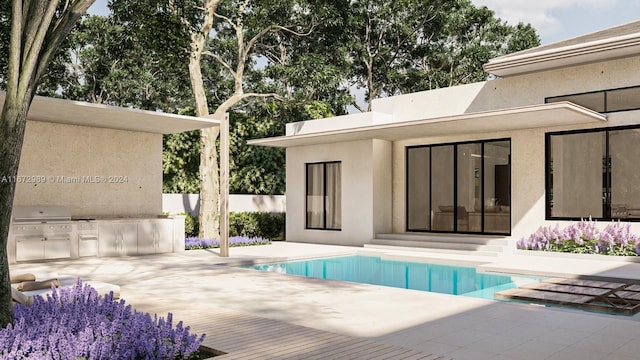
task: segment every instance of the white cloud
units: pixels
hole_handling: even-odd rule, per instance
[[[498,17],[514,25],[519,22],[530,23],[542,37],[559,33],[565,31],[563,23],[555,14],[557,12],[564,12],[569,11],[573,8],[582,10],[597,11],[607,10],[620,5],[618,4],[619,0],[510,0],[472,0],[472,3],[477,6],[486,6],[495,12]]]

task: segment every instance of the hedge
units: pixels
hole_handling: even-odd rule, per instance
[[[272,240],[285,240],[285,213],[246,212],[231,212],[229,215],[229,236],[242,236],[252,238],[262,238]],[[182,214],[186,216],[185,221],[185,237],[198,237],[199,225],[198,217],[188,214]]]

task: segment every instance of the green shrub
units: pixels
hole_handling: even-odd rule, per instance
[[[188,213],[182,213],[179,215],[185,215],[185,237],[197,237],[199,234],[199,220],[197,216],[192,215]]]
[[[229,215],[229,236],[243,236],[251,238],[256,238],[256,237],[273,240],[284,240],[285,236],[285,213],[244,212],[231,212]],[[199,217],[185,213],[185,230],[185,237],[198,237],[199,233]]]
[[[244,212],[238,213],[230,213],[229,219],[230,227],[230,236],[260,237],[273,240],[280,239],[284,239],[285,219],[285,213]]]

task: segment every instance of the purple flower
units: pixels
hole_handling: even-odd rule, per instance
[[[189,237],[185,239],[185,249],[189,250],[191,249],[195,249],[216,248],[220,246],[220,241],[217,239],[202,239],[195,237]],[[272,241],[258,237],[234,236],[229,238],[229,246],[242,246],[257,245],[270,244]]]
[[[517,243],[518,249],[542,250],[565,251],[584,253],[595,253],[621,255],[636,255],[640,254],[640,237],[631,232],[631,224],[627,223],[615,222],[608,224],[603,230],[599,230],[597,223],[590,218],[582,221],[571,223],[563,229],[560,229],[559,224],[553,227],[541,227],[527,238],[521,238]]]
[[[115,301],[112,293],[100,297],[96,290],[79,280],[73,288],[52,289],[52,293],[45,298],[37,296],[31,306],[27,307],[18,304],[14,306],[14,323],[0,330],[0,358],[5,359],[149,359],[169,359],[186,358],[197,350],[204,338],[189,333],[189,327],[183,327],[181,321],[173,328],[171,313],[166,319],[154,316],[153,320],[149,314],[133,311],[130,305],[125,305],[124,300]]]

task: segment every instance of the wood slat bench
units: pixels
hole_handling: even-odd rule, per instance
[[[556,305],[573,307],[588,310],[629,315],[633,315],[640,312],[640,286],[628,283],[578,279],[571,279],[553,278],[539,283],[527,284],[515,289],[511,289],[498,292],[493,296],[497,299],[527,301],[535,303]]]

